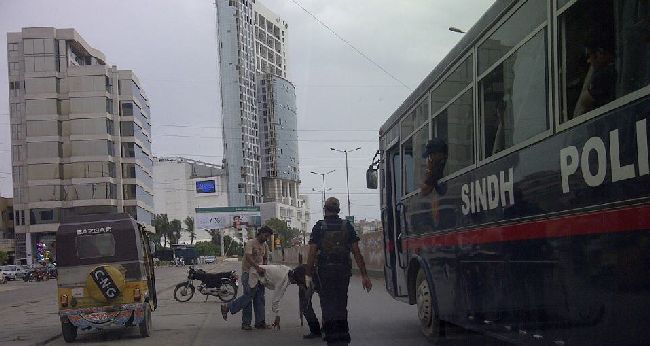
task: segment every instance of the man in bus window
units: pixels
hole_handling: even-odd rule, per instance
[[[438,182],[443,176],[446,163],[448,156],[448,148],[447,143],[443,140],[438,138],[434,138],[427,143],[422,154],[422,158],[427,160],[424,180],[421,187],[422,194],[425,196],[430,194],[435,189],[438,194],[444,194],[446,191],[446,187]]]
[[[614,38],[609,34],[592,32],[589,37],[585,45],[586,49],[587,63],[590,65],[585,80],[581,94],[578,100],[574,114],[577,116],[598,108],[612,101],[615,97],[616,78],[617,78],[614,64],[615,60],[614,47],[615,47]]]
[[[428,196],[435,189],[436,194],[431,195],[431,216],[433,220],[433,227],[438,227],[440,224],[440,217],[438,203],[438,195],[444,195],[446,192],[446,184],[440,184],[439,181],[443,176],[446,163],[448,156],[448,144],[443,140],[438,138],[434,138],[427,143],[423,152],[422,157],[427,160],[424,181],[421,186],[422,196]]]

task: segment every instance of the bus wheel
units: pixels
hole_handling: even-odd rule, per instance
[[[420,269],[417,275],[416,282],[416,300],[421,329],[426,338],[431,341],[435,341],[442,335],[441,324],[436,307],[430,283],[427,279],[424,271]]]
[[[73,323],[66,322],[62,322],[62,334],[65,342],[69,343],[74,342],[77,336],[77,327],[72,324]]]

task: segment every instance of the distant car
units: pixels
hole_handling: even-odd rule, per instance
[[[19,270],[18,266],[12,265],[6,265],[1,267],[0,266],[0,270],[7,280],[16,280],[17,278],[21,278],[23,277],[25,273],[23,271]]]
[[[208,264],[214,263],[216,261],[216,257],[214,256],[205,256],[204,259],[205,263]]]

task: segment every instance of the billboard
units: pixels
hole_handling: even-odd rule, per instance
[[[205,180],[201,181],[196,181],[195,186],[196,184],[196,192],[199,193],[215,193],[216,191],[216,187],[215,180]]]
[[[197,229],[215,229],[234,228],[239,229],[243,227],[257,227],[261,225],[260,206],[253,206],[251,207],[228,207],[206,208],[195,208]]]

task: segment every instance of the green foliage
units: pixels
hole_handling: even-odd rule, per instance
[[[181,221],[177,219],[174,219],[169,222],[169,232],[168,236],[171,244],[178,244],[178,242],[181,236],[182,226]]]
[[[243,245],[236,241],[230,236],[226,235],[224,238],[224,247],[225,249],[224,254],[227,256],[239,256],[243,254]],[[221,245],[220,232],[217,230],[206,230],[211,236],[211,243],[214,245],[218,252],[218,255],[221,255]],[[200,242],[196,244],[198,245]]]
[[[276,218],[272,218],[266,221],[265,225],[271,228],[274,232],[277,235],[275,236],[280,238],[282,247],[291,247],[295,243],[300,242],[301,238],[301,233],[299,229],[293,228],[288,227],[286,221]]]
[[[227,236],[224,236],[224,241],[225,255],[228,256],[239,256],[243,254],[243,248],[242,244],[239,243],[229,236],[225,235]]]
[[[0,251],[0,265],[4,265],[8,259],[8,253],[3,251]]]
[[[167,246],[167,239],[169,234],[170,226],[167,214],[156,214],[153,220],[153,224],[156,230],[156,235],[159,241],[163,238],[163,247],[166,248]]]
[[[194,244],[194,240],[196,236],[195,229],[194,220],[192,217],[188,216],[184,219],[184,223],[186,227],[185,231],[189,233],[190,237],[191,244]]]
[[[200,241],[195,244],[195,248],[199,256],[206,256],[210,255],[212,256],[216,256],[220,255],[220,250],[218,246],[209,241]]]

